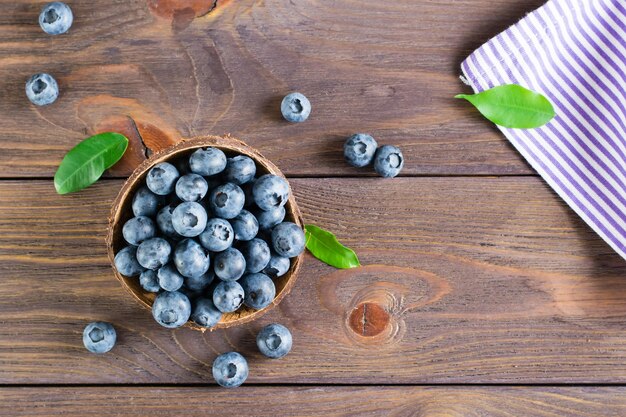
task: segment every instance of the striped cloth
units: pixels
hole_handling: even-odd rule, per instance
[[[462,70],[469,85],[477,92],[499,85],[514,83],[542,93],[553,103],[557,116],[549,123],[541,128],[528,130],[500,128],[504,134],[532,166],[581,218],[591,226],[613,249],[626,259],[626,0],[552,0],[473,52],[462,64]]]

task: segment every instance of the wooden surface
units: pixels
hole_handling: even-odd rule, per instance
[[[0,349],[0,415],[229,415],[626,416],[626,263],[573,214],[489,123],[452,95],[467,89],[458,81],[460,61],[475,48],[540,4],[542,0],[359,1],[271,0],[197,0],[71,1],[76,21],[68,35],[45,36],[35,21],[42,2],[0,0]],[[164,330],[123,290],[112,274],[104,242],[109,208],[123,180],[147,155],[187,136],[231,133],[257,148],[289,176],[305,221],[331,230],[359,254],[363,268],[338,271],[306,255],[299,279],[291,294],[269,315],[245,326],[202,334],[188,329]],[[133,142],[123,161],[95,186],[76,194],[57,196],[51,178],[64,153],[86,135],[107,130],[123,131]],[[371,132],[380,142],[401,145],[407,159],[402,179],[381,180],[366,169],[354,170],[342,162],[341,147],[345,136],[356,131]],[[213,387],[210,366],[217,353],[238,350],[250,359],[250,377],[244,389],[224,390]],[[294,350],[283,360],[263,359],[254,346],[255,333],[264,325],[275,321],[287,325],[294,334]],[[22,93],[27,76],[42,70],[56,75],[62,91],[58,102],[42,109],[31,106]],[[81,346],[83,325],[94,320],[112,321],[118,330],[118,344],[109,354],[93,356]],[[305,93],[314,105],[308,122],[292,125],[281,120],[277,109],[282,96],[293,89]]]

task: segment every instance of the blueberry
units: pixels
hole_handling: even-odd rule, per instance
[[[132,211],[135,216],[143,216],[152,217],[156,215],[160,206],[161,206],[164,200],[162,196],[159,196],[151,192],[146,186],[142,186],[134,195],[132,201]]]
[[[138,245],[145,240],[154,237],[156,233],[156,228],[154,222],[150,218],[143,216],[138,216],[126,221],[122,229],[122,233],[125,240],[132,245]]]
[[[236,352],[229,352],[218,356],[213,363],[212,372],[215,380],[221,387],[232,388],[237,387],[243,384],[247,378],[249,373],[248,363],[242,355]]]
[[[189,165],[192,172],[204,176],[211,176],[220,173],[225,169],[227,161],[225,154],[220,149],[210,147],[196,150],[189,158]]]
[[[59,90],[57,82],[51,75],[44,73],[40,73],[32,76],[27,80],[25,88],[27,98],[34,104],[40,106],[51,104],[58,98]]]
[[[176,267],[181,274],[186,277],[197,277],[204,274],[209,270],[210,264],[210,258],[202,246],[193,239],[185,239],[178,243],[174,251],[173,259]]]
[[[273,253],[267,266],[262,272],[273,278],[276,278],[284,275],[289,270],[290,266],[290,259]]]
[[[201,176],[197,174],[188,174],[179,178],[175,187],[176,194],[182,201],[193,202],[199,202],[207,193],[208,189],[208,185],[205,179]]]
[[[170,263],[160,268],[157,273],[158,281],[160,287],[166,291],[175,291],[179,290],[182,286],[184,282],[184,278],[175,267],[175,266]]]
[[[212,300],[208,298],[200,298],[194,302],[192,311],[191,318],[195,323],[203,327],[209,328],[214,326],[220,321],[222,314],[215,306]]]
[[[216,254],[214,261],[214,272],[217,277],[224,281],[231,281],[239,279],[244,273],[246,269],[246,262],[242,253],[238,250],[231,247],[222,252]]]
[[[137,246],[127,246],[118,252],[115,256],[114,261],[116,268],[121,275],[128,276],[134,276],[138,275],[146,269],[141,266],[137,260],[136,256]]]
[[[397,176],[404,166],[404,161],[402,153],[400,149],[394,146],[388,145],[384,145],[377,150],[374,159],[374,167],[376,172],[381,176],[387,178],[391,178]]]
[[[239,185],[244,184],[253,180],[256,173],[256,164],[249,156],[240,155],[232,158],[228,158],[226,168],[224,172],[224,176],[227,181]]]
[[[235,312],[243,303],[245,294],[241,285],[235,281],[223,281],[216,284],[213,294],[213,301],[216,307],[223,313]]]
[[[374,138],[368,134],[358,133],[349,137],[344,144],[344,158],[349,164],[355,167],[363,167],[369,165],[372,161],[378,145]]]
[[[154,293],[159,292],[161,288],[159,284],[158,279],[157,272],[149,269],[142,272],[139,278],[140,284],[145,291]]]
[[[73,14],[70,8],[67,4],[60,2],[52,2],[45,5],[41,11],[39,17],[39,24],[43,31],[51,35],[55,35],[62,34],[68,31],[73,22]]]
[[[83,343],[86,349],[93,353],[105,353],[111,350],[114,346],[116,342],[116,332],[114,328],[110,323],[104,322],[92,322],[85,327],[83,333]]]
[[[191,305],[187,296],[178,291],[170,292],[166,291],[159,294],[155,299],[152,308],[152,313],[155,320],[162,326],[169,328],[173,328],[180,327],[188,321],[191,313]]]
[[[265,174],[255,181],[253,189],[253,198],[258,207],[264,210],[271,210],[285,205],[289,197],[289,185],[284,178],[271,174]]]
[[[137,250],[136,255],[138,261],[143,267],[154,270],[158,269],[169,262],[171,250],[171,246],[165,239],[156,237],[158,238],[153,238],[147,239],[140,244]]]
[[[300,255],[304,251],[305,243],[305,237],[304,233],[300,227],[294,223],[290,222],[283,222],[276,226],[272,231],[272,244],[277,254],[290,258]]]
[[[213,213],[217,216],[226,219],[231,219],[237,216],[241,211],[244,205],[245,200],[245,196],[240,187],[232,183],[227,183],[215,188],[211,193],[209,199],[209,205]]]
[[[269,230],[284,220],[286,213],[286,209],[282,206],[265,211],[266,210],[258,210],[254,212],[259,224],[259,229],[264,231]]]
[[[172,238],[176,238],[181,237],[174,228],[172,222],[172,215],[175,208],[175,205],[170,204],[162,208],[158,213],[156,217],[156,221],[158,229],[161,233],[167,237]]]
[[[255,309],[262,309],[266,307],[274,300],[276,293],[275,286],[271,278],[264,274],[260,273],[246,274],[240,281],[240,284],[244,290],[244,304],[249,307]]]
[[[220,252],[225,250],[231,246],[234,239],[235,234],[231,225],[228,221],[220,218],[212,218],[207,223],[205,230],[199,235],[199,239],[202,245],[207,249],[213,252]]]
[[[205,291],[213,281],[215,276],[214,272],[210,267],[207,272],[199,276],[195,277],[186,277],[184,286],[191,291],[197,293],[201,293]]]
[[[152,192],[158,195],[167,195],[173,192],[177,181],[180,175],[179,172],[175,166],[167,162],[163,162],[156,165],[149,170],[146,179],[146,185]]]
[[[291,350],[292,344],[292,336],[289,330],[285,326],[274,323],[266,326],[260,331],[256,338],[257,346],[262,354],[270,358],[276,359],[285,356]]]
[[[194,237],[199,235],[205,229],[207,222],[207,213],[203,206],[195,202],[185,202],[180,204],[173,210],[171,219],[174,230],[183,237]]]
[[[311,110],[311,105],[308,99],[302,94],[297,92],[293,92],[284,97],[281,103],[281,113],[286,120],[290,122],[304,122],[309,117]]]
[[[242,210],[234,219],[230,220],[230,222],[234,231],[235,239],[242,241],[247,241],[253,239],[257,235],[259,228],[259,223],[256,218],[253,214],[246,210]]]
[[[249,207],[253,205],[254,205],[253,188],[254,184],[256,181],[256,179],[254,179],[249,182],[245,183],[240,186],[244,192],[245,198],[245,202],[244,207]]]
[[[244,242],[238,247],[244,257],[246,264],[246,272],[253,273],[262,271],[268,264],[271,256],[268,244],[263,239],[255,238],[249,241]]]

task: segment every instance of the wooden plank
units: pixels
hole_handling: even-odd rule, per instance
[[[516,387],[332,387],[240,387],[236,391],[209,387],[154,388],[150,387],[90,387],[0,388],[0,410],[11,416],[84,416],[96,411],[98,416],[181,415],[190,416],[245,416],[252,415],[260,417],[282,415],[315,417],[352,416],[356,415],[379,416],[412,416],[421,417],[438,416],[455,417],[478,416],[501,417],[519,416],[530,417],[621,417],[626,415],[626,390],[622,387]]]
[[[332,2],[322,7],[318,1],[244,0],[219,2],[216,9],[205,15],[211,3],[149,0],[117,1],[72,1],[76,22],[67,35],[53,37],[43,33],[36,23],[40,2],[5,0],[0,1],[0,15],[5,17],[0,28],[0,74],[3,80],[0,90],[0,177],[51,177],[65,152],[87,135],[112,129],[126,134],[134,141],[125,161],[115,169],[114,175],[126,175],[145,155],[145,147],[157,150],[185,136],[231,133],[258,148],[290,175],[307,176],[372,175],[371,170],[355,170],[342,161],[342,143],[349,134],[359,131],[371,132],[380,142],[401,145],[407,161],[404,174],[528,174],[533,172],[493,126],[483,120],[467,103],[452,99],[454,94],[467,90],[458,79],[460,63],[471,51],[545,0],[461,0],[445,2],[395,0],[391,1]],[[23,94],[24,82],[31,74],[44,71],[55,75],[60,83],[61,95],[57,103],[40,109],[30,105]],[[280,99],[291,90],[303,91],[313,101],[313,116],[304,124],[287,124],[278,113]],[[172,4],[186,5],[172,10]]]
[[[626,262],[620,258],[559,201],[549,188],[534,176],[503,178],[419,178],[386,180],[346,179],[299,179],[291,181],[306,221],[334,231],[343,242],[358,251],[364,268],[337,271],[307,255],[295,289],[275,310],[248,326],[203,334],[188,329],[166,330],[154,323],[149,313],[136,304],[114,279],[105,254],[104,237],[109,206],[122,181],[103,181],[80,193],[56,196],[51,181],[0,181],[0,383],[205,383],[211,380],[210,366],[217,353],[238,349],[249,358],[253,370],[249,382],[294,383],[626,383]],[[275,320],[292,328],[295,341],[292,353],[283,360],[264,360],[256,350],[254,336],[261,327]],[[81,345],[82,326],[93,320],[112,321],[118,329],[119,343],[111,353],[99,356],[88,353]]]

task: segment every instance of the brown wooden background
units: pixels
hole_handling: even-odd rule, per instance
[[[238,415],[551,416],[625,416],[626,410],[626,264],[568,209],[490,124],[452,95],[467,89],[458,80],[460,61],[483,42],[541,4],[543,0],[217,0],[127,0],[71,1],[76,21],[68,35],[46,36],[36,24],[41,1],[0,1],[0,415],[188,415]],[[161,328],[119,287],[106,258],[104,237],[109,207],[125,176],[150,152],[188,136],[225,133],[240,137],[269,157],[288,175],[307,222],[332,230],[359,254],[364,268],[339,272],[307,255],[298,283],[290,296],[265,318],[244,327],[203,334],[186,329],[171,331]],[[122,131],[132,139],[131,151],[106,179],[78,194],[56,196],[51,179],[64,153],[85,136],[108,130]],[[358,131],[371,132],[380,142],[401,145],[407,161],[402,178],[383,180],[343,163],[341,149],[345,136]],[[213,387],[210,366],[217,353],[237,349],[249,358],[251,369],[248,383],[236,391]],[[273,320],[290,326],[296,340],[291,354],[280,361],[264,359],[255,351],[255,331]],[[97,357],[81,347],[82,327],[91,320],[112,321],[118,330],[118,344],[110,353]],[[36,109],[24,98],[24,82],[30,74],[47,71],[58,79],[62,94],[54,105]],[[278,108],[281,97],[294,89],[307,94],[314,107],[308,122],[294,125],[281,121]]]

